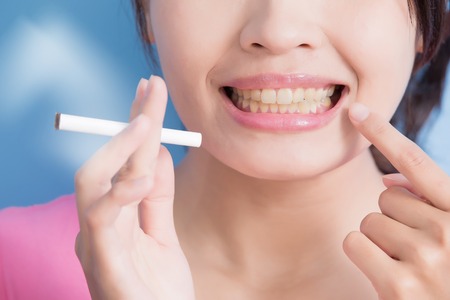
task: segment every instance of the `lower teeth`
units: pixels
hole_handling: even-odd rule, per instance
[[[332,106],[331,100],[328,99],[322,102],[314,102],[302,101],[298,103],[286,104],[267,104],[260,101],[244,100],[240,99],[236,101],[233,101],[238,108],[243,111],[255,113],[268,113],[291,114],[315,114],[322,113],[330,109]]]

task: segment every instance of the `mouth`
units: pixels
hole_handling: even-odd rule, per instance
[[[230,86],[226,86],[222,88],[226,96],[228,97],[235,107],[244,112],[253,113],[290,114],[308,115],[315,114],[321,114],[332,109],[339,101],[345,86],[341,85],[331,85],[321,88],[316,88],[300,87],[296,88],[262,89],[240,89]]]

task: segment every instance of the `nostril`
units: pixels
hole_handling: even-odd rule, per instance
[[[298,47],[301,48],[311,48],[311,45],[307,43],[301,43],[303,44],[299,44]]]
[[[262,45],[258,43],[254,43],[253,42],[252,47],[257,48],[263,48],[263,45]]]

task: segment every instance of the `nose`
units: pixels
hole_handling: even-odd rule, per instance
[[[315,8],[315,4],[316,0],[311,1],[289,0],[267,0],[265,1],[252,1],[257,4],[250,8],[247,21],[242,30],[240,36],[240,43],[242,48],[248,52],[264,52],[275,55],[283,54],[295,48],[312,49],[320,47],[324,40],[325,36],[321,29],[319,20],[320,18],[319,13]]]

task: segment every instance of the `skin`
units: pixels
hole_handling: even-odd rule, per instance
[[[131,111],[132,125],[99,150],[76,174],[76,189],[80,223],[77,250],[93,299],[436,299],[444,299],[450,295],[445,279],[450,275],[450,233],[450,179],[420,149],[389,125],[388,121],[397,107],[409,78],[416,51],[420,46],[414,24],[410,19],[406,1],[263,1],[235,1],[201,0],[192,1],[152,0],[147,8],[151,37],[157,45],[166,82],[177,110],[188,129],[202,132],[204,141],[201,149],[190,150],[182,163],[174,170],[170,156],[159,140],[167,93],[164,81],[157,77],[140,81]],[[235,123],[224,110],[219,89],[225,82],[236,78],[268,72],[306,74],[340,80],[350,91],[334,120],[320,129],[291,133],[254,130]],[[382,178],[368,150],[370,142],[378,147],[402,174]]]

